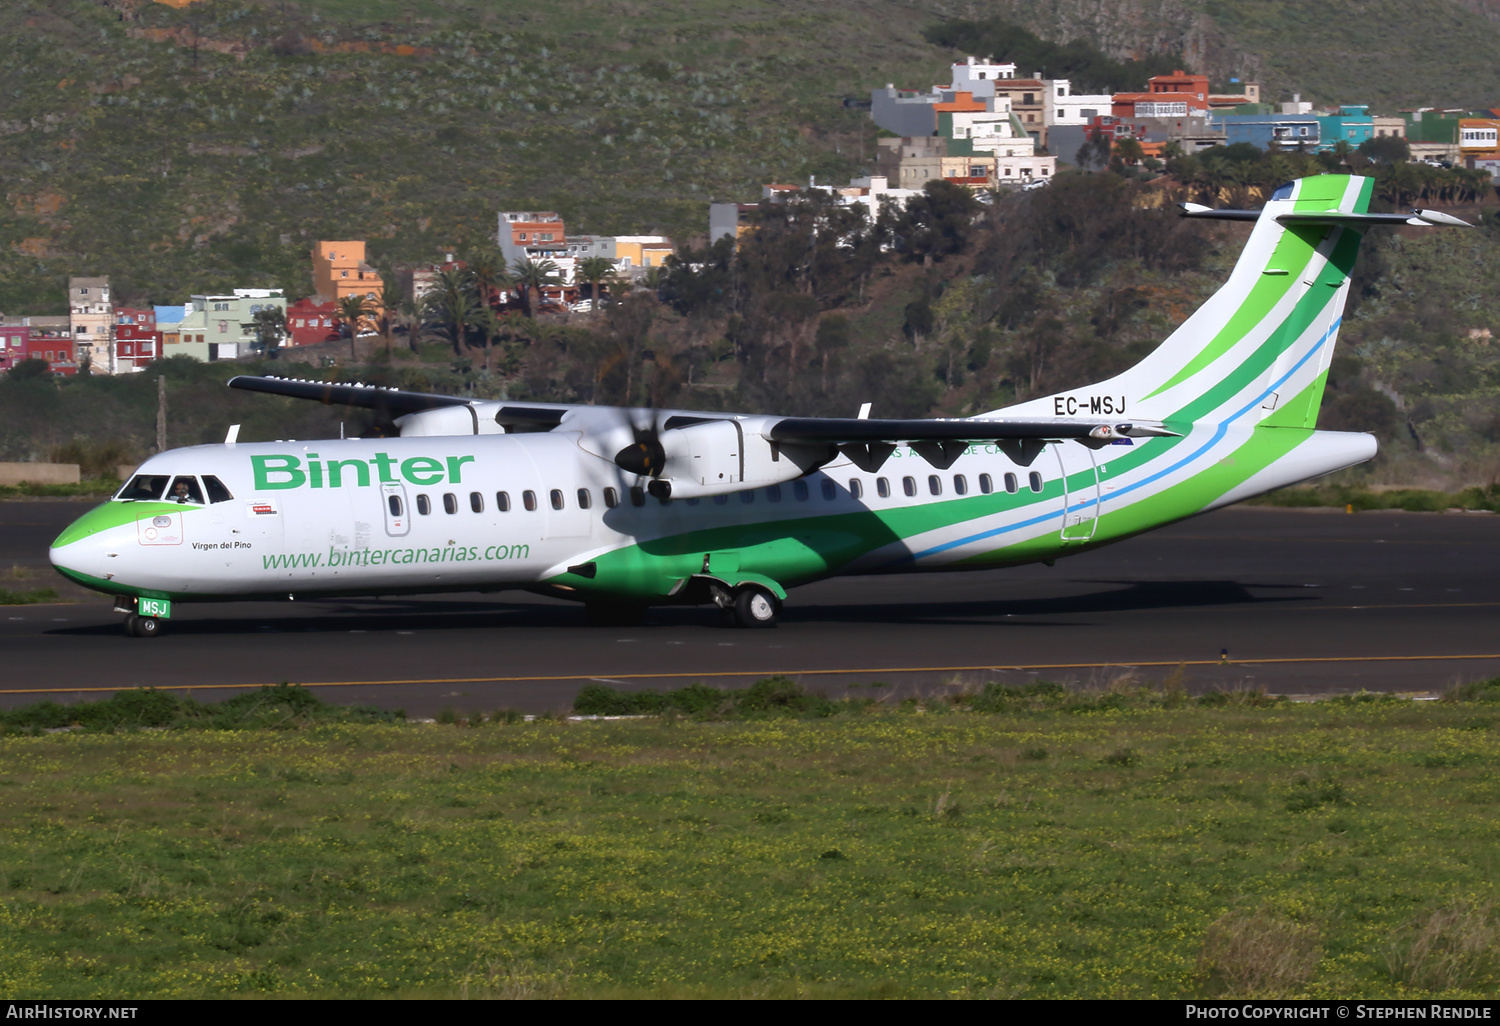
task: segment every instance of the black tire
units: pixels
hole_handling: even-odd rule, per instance
[[[136,613],[129,613],[123,622],[124,631],[127,635],[133,637],[138,637],[137,624],[140,618]]]
[[[143,638],[151,638],[159,636],[161,632],[161,622],[158,618],[147,616],[135,616],[135,621],[131,628],[135,636]]]
[[[734,620],[738,626],[746,628],[768,628],[776,626],[782,606],[776,596],[766,589],[755,586],[745,586],[735,595],[734,608]]]
[[[629,627],[639,625],[644,618],[646,607],[635,603],[597,601],[584,603],[587,621],[591,626],[604,627]]]

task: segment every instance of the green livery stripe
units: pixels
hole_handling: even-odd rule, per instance
[[[1241,306],[1209,344],[1205,346],[1179,371],[1145,398],[1152,398],[1195,375],[1221,357],[1267,317],[1305,272],[1326,229],[1318,227],[1285,231],[1267,263],[1267,267],[1285,269],[1289,273],[1282,275],[1261,275]]]
[[[106,530],[134,523],[140,519],[161,514],[180,513],[202,507],[175,503],[146,501],[120,502],[111,501],[99,506],[87,513],[65,529],[51,545],[55,548],[60,548]]]

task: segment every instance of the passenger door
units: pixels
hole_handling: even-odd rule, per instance
[[[1098,472],[1093,449],[1080,443],[1066,441],[1053,445],[1063,481],[1063,522],[1060,534],[1061,541],[1067,543],[1086,542],[1092,538],[1097,528],[1100,491]]]

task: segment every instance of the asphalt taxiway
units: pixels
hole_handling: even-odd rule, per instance
[[[1319,694],[1360,690],[1435,692],[1462,680],[1500,676],[1500,517],[1474,514],[1347,513],[1236,507],[1045,566],[973,573],[835,579],[793,590],[778,629],[733,630],[710,608],[655,609],[639,628],[586,627],[581,606],[523,594],[177,606],[161,638],[127,638],[109,600],[0,608],[0,705],[102,697],[121,687],[171,687],[206,700],[280,680],[314,686],[331,701],[379,704],[427,717],[440,710],[563,709],[588,680],[632,688],[669,688],[697,681],[731,688],[782,672],[835,696],[878,680],[890,687],[857,693],[895,695],[997,679],[1104,683],[1130,673],[1159,680],[1181,669],[1191,690],[1252,686],[1278,693]],[[87,506],[65,502],[0,502],[0,566],[45,566],[47,542]]]

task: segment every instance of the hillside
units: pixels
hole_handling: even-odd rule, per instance
[[[1051,38],[1094,41],[1118,57],[1181,52],[1217,77],[1263,77],[1270,97],[1297,90],[1316,98],[1398,105],[1500,102],[1500,71],[1491,59],[1500,31],[1483,0],[1417,0],[1407,5],[1252,3],[1248,0],[1055,0],[910,6],[888,0],[803,2],[694,0],[659,6],[627,0],[569,0],[513,11],[458,1],[204,0],[181,11],[142,0],[37,0],[0,6],[0,173],[7,194],[0,210],[0,312],[59,312],[66,274],[109,274],[124,302],[179,302],[187,293],[275,284],[296,295],[309,289],[306,248],[317,237],[367,238],[377,264],[396,265],[429,261],[440,247],[474,243],[492,233],[498,209],[557,208],[577,232],[666,232],[681,240],[704,231],[709,201],[754,198],[767,180],[841,179],[868,169],[875,141],[867,117],[840,102],[889,81],[915,86],[935,81],[954,54],[923,41],[921,30],[943,17],[1008,15]]]

